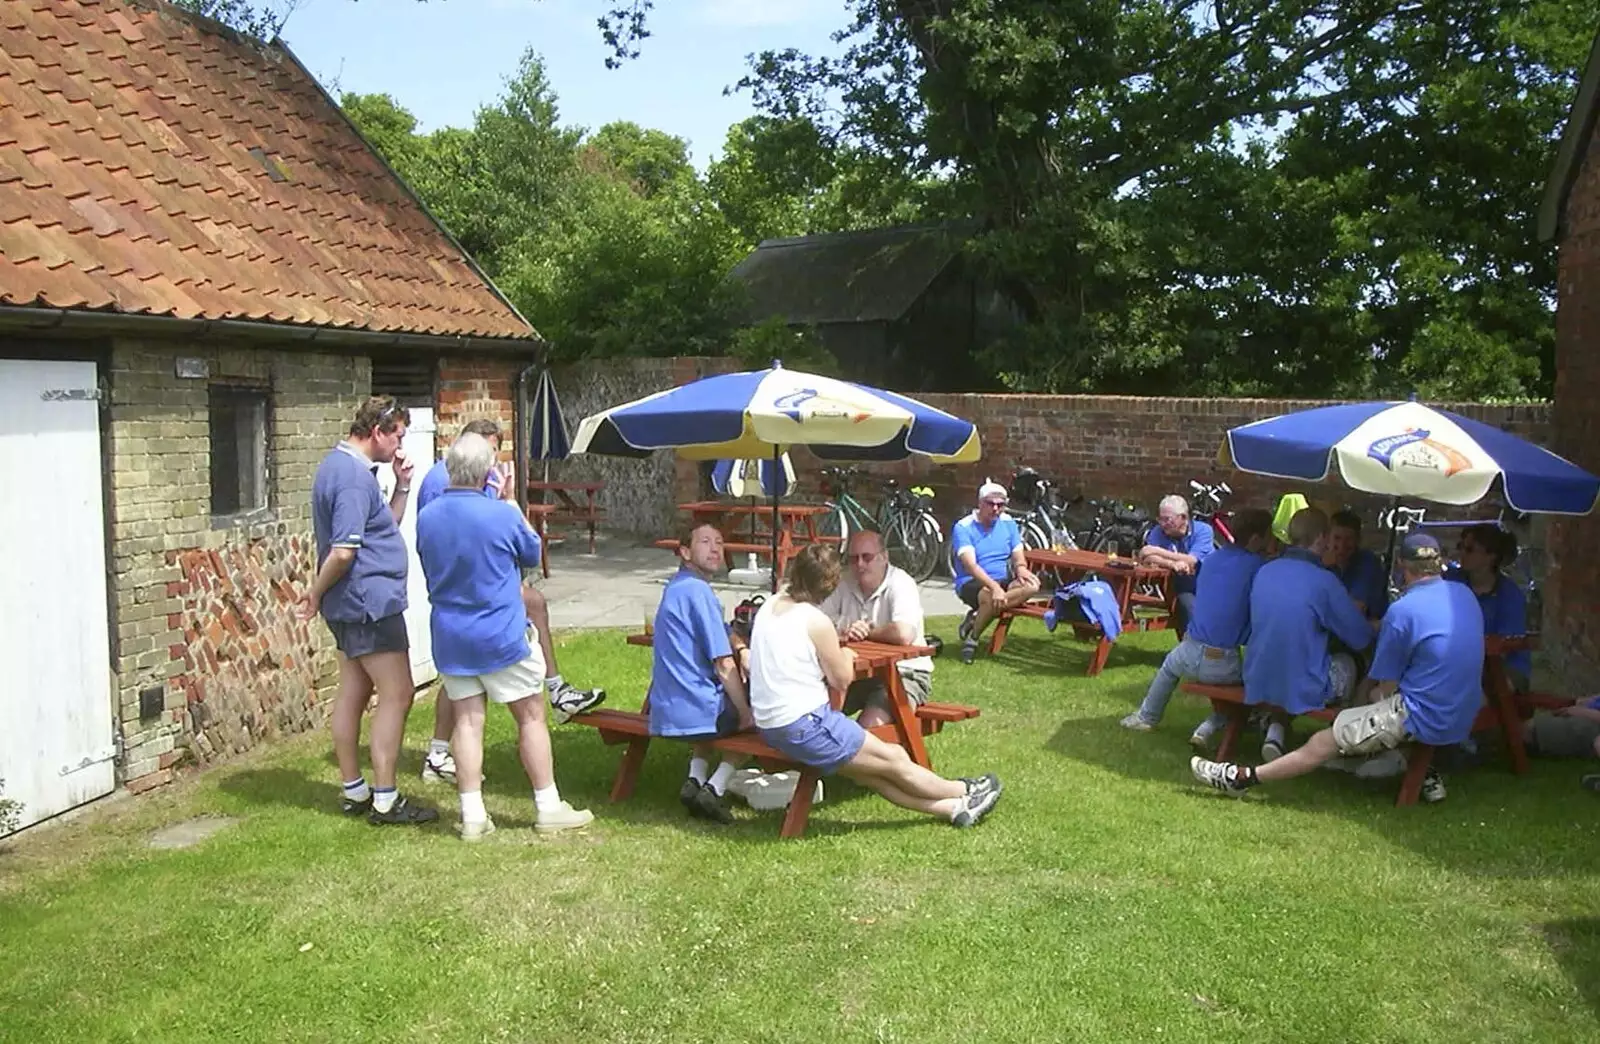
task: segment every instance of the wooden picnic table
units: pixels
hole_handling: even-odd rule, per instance
[[[587,527],[589,542],[589,554],[595,554],[597,524],[603,517],[602,509],[597,505],[597,496],[605,487],[605,482],[569,482],[533,480],[526,483],[530,505],[534,502],[534,494],[538,494],[538,502],[549,507],[562,516],[561,521],[570,521]],[[554,502],[550,502],[550,494],[554,497]]]
[[[1175,598],[1170,569],[1142,564],[1131,558],[1113,558],[1100,552],[1075,549],[1066,551],[1046,550],[1026,550],[1027,565],[1036,572],[1047,572],[1054,575],[1058,585],[1067,585],[1094,574],[1111,587],[1118,602],[1123,627],[1128,630],[1138,625],[1136,610],[1143,608],[1158,608],[1165,614],[1150,624],[1152,629],[1164,628],[1175,610]],[[1076,624],[1073,633],[1097,639],[1086,673],[1094,677],[1103,671],[1114,643],[1097,627],[1091,624]],[[1003,648],[1011,620],[1016,616],[1043,617],[1049,603],[1032,602],[1002,615],[996,624],[990,648],[992,656]],[[1162,594],[1146,594],[1138,590],[1142,586],[1158,586]]]
[[[733,554],[750,553],[770,556],[772,551],[773,505],[734,501],[707,500],[680,504],[677,509],[688,514],[696,525],[709,523],[716,526],[724,535],[725,564],[731,569],[735,564]],[[817,529],[817,519],[832,509],[823,504],[779,504],[777,560],[774,566],[778,581],[782,581],[789,561],[807,544],[830,542]],[[676,548],[679,542],[675,537],[657,541],[658,546]]]
[[[926,703],[920,707],[913,706],[905,692],[897,664],[906,659],[934,654],[933,648],[863,641],[846,643],[854,652],[855,680],[881,677],[888,697],[891,721],[868,730],[881,740],[902,746],[915,763],[931,770],[932,764],[924,740],[925,734],[940,731],[944,724],[978,717],[978,708],[951,704]],[[626,742],[628,746],[612,788],[611,801],[622,801],[632,794],[649,744],[647,696],[639,713],[601,709],[572,717],[572,722],[596,726],[608,742]],[[783,838],[803,836],[820,773],[811,767],[795,764],[764,742],[753,729],[714,741],[717,748],[751,756],[768,769],[799,771],[800,777],[779,834]],[[628,645],[653,646],[653,633],[627,635]],[[841,690],[830,690],[830,704],[841,710],[846,694]]]
[[[540,567],[543,578],[548,579],[550,575],[550,545],[547,535],[547,519],[556,509],[554,505],[529,503],[526,508],[526,517],[529,524],[539,536],[541,541],[541,552]]]

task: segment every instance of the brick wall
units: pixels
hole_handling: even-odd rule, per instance
[[[1600,473],[1600,407],[1595,400],[1600,387],[1600,141],[1591,136],[1584,164],[1568,198],[1563,237],[1559,245],[1556,377],[1553,449],[1592,472]],[[1550,577],[1546,589],[1546,617],[1553,639],[1547,642],[1548,651],[1574,693],[1600,690],[1600,518],[1593,516],[1552,522],[1550,529]]]
[[[514,382],[518,373],[529,365],[529,360],[486,358],[467,359],[446,357],[439,361],[436,448],[437,457],[441,459],[465,423],[475,420],[492,419],[499,423],[503,432],[510,433],[515,430]],[[513,445],[508,438],[503,443],[502,459],[513,459]]]
[[[121,778],[134,791],[167,782],[173,766],[187,756],[202,761],[247,748],[263,738],[321,722],[336,674],[325,628],[292,620],[293,595],[308,583],[312,564],[308,494],[316,466],[343,432],[371,381],[366,358],[132,341],[114,344],[111,361],[109,434],[114,620],[118,657],[118,717],[123,747]],[[210,516],[208,381],[176,378],[175,361],[179,355],[207,359],[212,379],[258,382],[271,388],[271,449],[271,522],[214,530]],[[162,689],[162,711],[141,721],[139,692],[150,687]]]
[[[676,504],[699,497],[700,479],[698,466],[662,452],[643,459],[581,455],[549,465],[552,481],[599,481],[607,483],[600,497],[611,530],[638,536],[660,537],[671,532],[677,518]],[[573,437],[583,417],[715,373],[730,372],[740,368],[732,359],[680,357],[666,358],[588,360],[553,368],[552,377]],[[542,474],[542,466],[536,462],[532,470]]]

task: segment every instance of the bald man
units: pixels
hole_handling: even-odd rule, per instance
[[[909,574],[890,563],[879,533],[860,530],[851,536],[844,555],[847,567],[833,593],[820,606],[833,623],[842,641],[871,641],[897,645],[926,645],[924,618],[918,587]],[[875,677],[855,681],[847,692],[844,710],[848,714],[860,713],[859,723],[868,728],[891,721],[888,697],[883,681]],[[920,705],[929,699],[933,663],[929,656],[917,656],[897,663],[903,687],[913,705]]]

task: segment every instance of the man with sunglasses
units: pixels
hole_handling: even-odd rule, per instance
[[[951,543],[955,556],[955,592],[971,609],[958,631],[963,643],[959,654],[962,663],[970,665],[976,656],[978,641],[987,627],[1003,610],[1021,605],[1039,592],[1040,583],[1027,564],[1017,521],[1005,512],[1009,497],[1003,485],[987,480],[978,491],[978,508],[953,526]]]
[[[416,825],[437,819],[437,811],[410,804],[396,789],[396,770],[406,721],[414,695],[404,611],[407,605],[407,550],[399,530],[411,490],[412,468],[401,448],[410,417],[390,396],[368,398],[356,413],[347,437],[320,464],[312,485],[312,516],[317,552],[317,572],[310,588],[297,605],[297,617],[308,622],[320,612],[333,636],[338,655],[339,687],[330,719],[343,784],[342,810],[348,815],[365,815],[372,824]],[[375,690],[378,698],[369,739],[375,785],[370,789],[360,767],[360,720]],[[397,485],[385,504],[375,474],[380,463],[392,463]]]
[[[820,609],[833,622],[842,642],[867,640],[897,645],[926,645],[923,610],[917,585],[910,575],[889,562],[880,533],[859,530],[851,535],[845,556],[847,568],[833,592],[821,604]],[[860,713],[859,722],[866,729],[891,721],[888,697],[883,681],[875,677],[854,681],[847,690],[844,713]],[[915,706],[926,702],[931,692],[932,658],[922,656],[900,661],[897,665],[906,695]]]

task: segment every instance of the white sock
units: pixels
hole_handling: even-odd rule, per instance
[[[449,756],[450,752],[449,741],[435,738],[430,740],[428,753],[428,757],[433,760],[441,760],[445,757]]]
[[[553,693],[559,691],[562,687],[565,681],[558,672],[557,674],[546,675],[545,682],[547,692]]]
[[[355,780],[343,783],[343,791],[345,799],[355,803],[366,802],[371,796],[371,791],[364,777],[360,777]]]
[[[724,793],[736,770],[731,762],[723,761],[712,775],[708,782],[714,792],[720,796]]]
[[[381,813],[388,813],[394,806],[399,796],[396,788],[392,787],[385,788],[381,787],[374,787],[372,793],[374,811]]]
[[[701,757],[691,757],[688,773],[689,778],[699,784],[704,784],[708,778],[709,768],[707,760]]]
[[[536,811],[540,812],[553,811],[557,810],[561,804],[561,800],[557,786],[553,782],[549,787],[541,789],[535,789],[533,795]]]
[[[1275,744],[1282,745],[1285,739],[1284,732],[1284,726],[1280,723],[1274,722],[1267,727],[1266,740]]]
[[[481,823],[487,821],[487,814],[481,791],[463,792],[459,794],[461,813],[462,823]]]
[[[1193,734],[1202,737],[1209,737],[1215,733],[1217,726],[1209,719],[1205,719],[1196,727]]]

